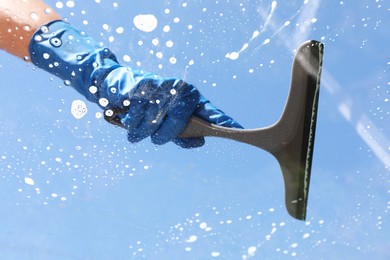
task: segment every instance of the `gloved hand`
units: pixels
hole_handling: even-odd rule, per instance
[[[34,35],[30,42],[29,49],[31,60],[35,65],[63,79],[66,85],[71,85],[90,101],[96,103],[104,110],[107,117],[114,116],[128,132],[128,140],[133,143],[150,136],[153,143],[162,144],[173,141],[180,146],[186,148],[198,147],[204,144],[204,138],[190,138],[184,139],[178,137],[185,128],[191,115],[195,115],[207,121],[221,126],[242,128],[238,123],[211,104],[208,100],[203,97],[195,87],[177,78],[162,78],[155,74],[119,65],[115,56],[109,49],[100,47],[91,37],[62,21],[54,21],[41,27]],[[122,111],[118,114],[112,111]]]

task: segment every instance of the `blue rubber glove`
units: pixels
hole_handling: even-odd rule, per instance
[[[204,145],[204,138],[190,138],[184,139],[178,137],[185,128],[190,118],[193,114],[207,121],[221,126],[242,128],[239,124],[205,99],[194,86],[176,78],[162,78],[157,75],[140,70],[120,65],[115,56],[109,49],[99,46],[91,37],[62,21],[54,21],[41,27],[34,35],[30,42],[29,49],[31,60],[35,65],[63,79],[66,85],[71,85],[90,101],[96,103],[104,110],[107,117],[113,116],[128,132],[128,140],[133,143],[137,142],[149,136],[154,144],[163,144],[172,141],[184,148],[198,147]],[[112,111],[122,111],[119,114]]]

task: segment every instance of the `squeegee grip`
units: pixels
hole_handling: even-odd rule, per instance
[[[196,116],[192,116],[190,119],[188,124],[184,131],[181,133],[179,137],[184,138],[204,137],[209,136],[216,137],[225,138],[248,144],[252,145],[265,150],[272,153],[274,151],[278,148],[278,144],[274,139],[280,139],[282,132],[277,130],[275,126],[271,126],[262,128],[252,129],[246,129],[234,128],[219,126],[215,124],[208,122]]]
[[[180,135],[181,138],[192,138],[196,137],[213,136],[219,136],[225,131],[224,127],[219,127],[216,125],[206,121],[198,117],[194,116],[192,116],[189,121],[186,128],[185,129]]]

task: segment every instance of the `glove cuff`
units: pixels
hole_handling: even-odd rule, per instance
[[[64,80],[66,85],[71,85],[90,101],[97,103],[99,98],[98,93],[101,92],[99,88],[106,77],[112,70],[119,67],[116,57],[109,49],[100,47],[98,43],[84,32],[77,30],[69,24],[61,20],[56,20],[43,25],[40,29],[36,31],[31,40],[29,46],[29,50],[32,63],[38,67]]]

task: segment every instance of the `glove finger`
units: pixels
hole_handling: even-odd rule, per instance
[[[137,142],[141,141],[149,136],[149,134],[146,134],[146,132],[144,128],[138,127],[140,128],[133,129],[135,130],[128,131],[127,137],[129,142],[133,143],[137,143]]]
[[[187,149],[200,147],[204,145],[205,143],[205,139],[202,137],[198,137],[200,138],[174,138],[172,141],[177,145],[183,148]]]
[[[199,97],[199,91],[191,91],[185,96],[176,102],[162,122],[160,126],[155,133],[151,136],[152,142],[159,145],[164,144],[171,141],[184,131],[189,119],[196,107]]]
[[[201,96],[197,107],[195,111],[194,110],[194,115],[195,115],[207,121],[220,126],[235,128],[243,128],[239,123],[219,109],[214,106],[210,101]]]
[[[146,100],[138,99],[131,99],[129,109],[127,113],[121,120],[122,125],[128,130],[130,131],[138,127],[138,126],[141,122],[143,120],[144,116],[145,107],[147,106],[147,102]]]
[[[183,132],[186,126],[188,121],[188,116],[192,114],[190,113],[187,117],[183,118],[176,118],[168,115],[157,130],[156,132],[151,135],[151,139],[154,144],[161,145],[167,143],[172,140],[176,137],[182,132]]]
[[[158,128],[161,123],[162,119],[158,117],[159,109],[157,105],[149,103],[149,105],[145,107],[144,117],[143,118],[136,128],[132,129],[128,131],[128,140],[133,143],[139,142],[154,133]]]

